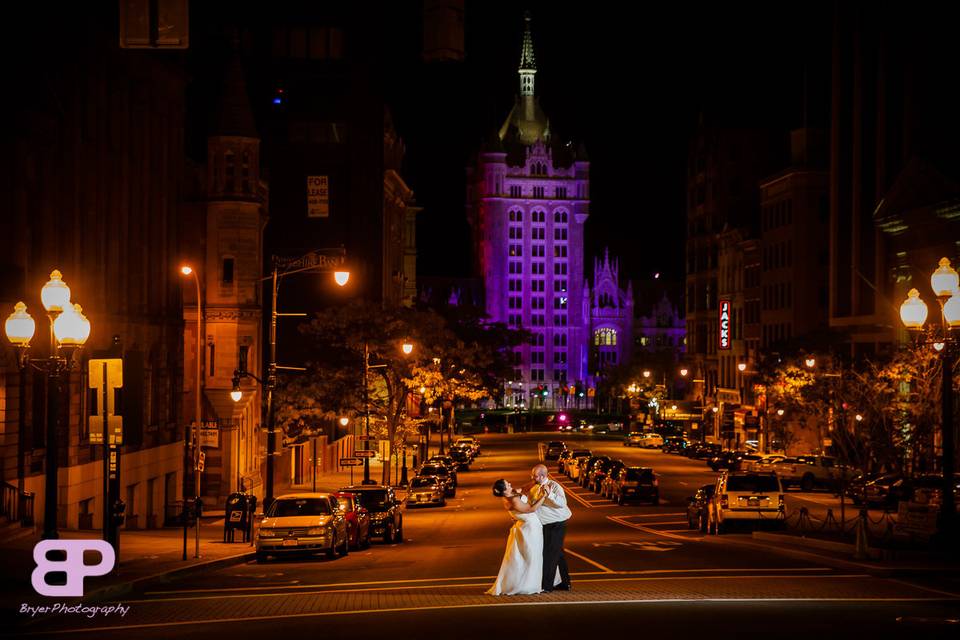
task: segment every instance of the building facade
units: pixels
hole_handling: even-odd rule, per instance
[[[603,259],[594,258],[593,287],[585,286],[584,306],[589,305],[589,309],[585,308],[583,313],[589,315],[590,325],[591,359],[593,378],[603,376],[603,370],[630,362],[633,346],[633,335],[634,299],[632,285],[628,280],[626,291],[620,287],[618,259],[610,260],[609,251],[605,251]]]
[[[483,279],[486,311],[491,320],[531,331],[533,342],[516,350],[514,378],[507,386],[506,403],[512,407],[535,399],[537,403],[551,405],[552,388],[588,383],[591,327],[589,289],[584,280],[584,225],[589,216],[589,163],[582,148],[574,151],[551,134],[549,123],[536,98],[534,80],[536,70],[528,15],[519,70],[520,95],[498,134],[488,140],[467,172],[467,216],[473,236],[475,274]],[[539,386],[549,391],[545,394],[530,395],[530,390]]]

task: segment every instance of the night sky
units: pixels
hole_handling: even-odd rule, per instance
[[[681,280],[686,209],[685,178],[688,143],[702,109],[715,121],[732,126],[768,126],[781,134],[785,151],[788,131],[803,124],[828,125],[831,3],[793,3],[781,6],[755,2],[656,7],[647,3],[466,2],[466,60],[463,64],[425,65],[417,62],[419,39],[409,35],[420,28],[409,16],[398,16],[397,55],[387,74],[388,102],[407,147],[404,175],[424,210],[418,225],[419,275],[469,276],[469,233],[464,214],[465,167],[484,136],[502,124],[518,91],[517,74],[525,9],[530,9],[537,66],[536,90],[555,135],[585,143],[591,160],[591,215],[586,228],[588,258],[607,246],[622,259],[622,276],[644,280],[659,270],[668,279]]]

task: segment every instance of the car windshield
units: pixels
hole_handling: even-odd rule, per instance
[[[557,441],[553,441],[548,443],[548,447],[554,448],[563,447],[565,443]]]
[[[289,499],[278,499],[271,506],[266,517],[285,517],[331,515],[330,504],[326,498],[291,498]]]
[[[358,503],[369,510],[374,511],[386,508],[386,490],[365,490],[358,494]]]
[[[648,481],[653,479],[653,471],[650,469],[627,469],[626,480],[631,481]]]
[[[447,476],[448,472],[447,468],[440,465],[424,465],[420,471],[420,475],[430,475]]]
[[[436,485],[436,480],[432,478],[425,478],[419,477],[413,479],[411,483],[411,488],[427,488],[432,487]]]
[[[572,457],[587,457],[591,456],[591,451],[589,450],[575,450],[572,455]]]
[[[772,476],[732,476],[728,478],[726,489],[728,491],[760,493],[763,492],[779,492],[779,486],[776,477]]]
[[[349,512],[354,510],[353,498],[347,497],[337,497],[341,510]]]

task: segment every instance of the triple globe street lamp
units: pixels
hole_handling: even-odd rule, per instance
[[[44,373],[49,390],[46,423],[46,449],[43,539],[57,539],[57,515],[59,422],[60,418],[59,401],[63,391],[62,376],[70,371],[77,363],[77,353],[89,337],[91,329],[90,321],[84,316],[80,305],[71,303],[71,292],[58,269],[50,273],[50,279],[41,289],[40,298],[50,323],[48,356],[36,358],[29,357],[30,342],[37,328],[23,301],[15,303],[14,311],[5,321],[5,332],[8,340],[17,350],[17,362],[21,373],[20,426],[19,439],[23,442],[25,427],[24,399],[26,384],[26,371],[29,366]],[[19,448],[18,475],[23,478],[23,444]],[[18,507],[23,490],[18,487]]]
[[[930,342],[938,354],[941,366],[941,400],[942,496],[938,521],[938,532],[944,541],[950,541],[956,532],[956,512],[954,492],[955,446],[952,369],[955,364],[957,340],[952,330],[960,330],[960,276],[951,266],[948,259],[944,256],[930,278],[931,288],[939,304],[941,313],[939,326],[934,326]],[[928,314],[927,304],[921,299],[918,289],[914,288],[908,292],[908,298],[901,304],[900,315],[902,322],[908,330],[919,333],[924,329]]]

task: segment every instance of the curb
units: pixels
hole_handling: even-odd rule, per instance
[[[756,540],[819,549],[838,553],[849,554],[852,558],[856,551],[856,546],[851,544],[783,534],[777,534],[758,531],[752,532],[752,538]],[[868,548],[866,553],[871,560],[883,560],[885,555],[882,549]]]
[[[206,561],[202,561],[182,567],[178,567],[170,570],[117,583],[94,590],[84,596],[84,602],[89,602],[115,599],[130,593],[136,587],[147,584],[151,582],[165,580],[176,577],[182,577],[206,571],[242,563],[254,559],[257,554],[253,551],[242,553]]]

